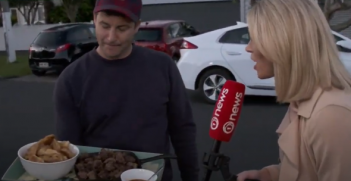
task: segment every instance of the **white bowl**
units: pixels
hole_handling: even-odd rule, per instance
[[[36,143],[36,142],[25,145],[18,150],[18,157],[19,157],[23,167],[30,175],[39,179],[44,180],[56,180],[63,177],[69,173],[73,168],[75,164],[79,154],[79,148],[72,144],[70,144],[69,149],[76,155],[72,158],[61,162],[49,163],[39,163],[30,161],[23,158],[23,157],[27,152],[27,151],[32,145]]]
[[[149,170],[143,169],[129,169],[131,170],[124,171],[120,176],[122,181],[130,181],[136,179],[146,180],[150,178],[150,177],[155,173]],[[149,181],[156,181],[157,179],[157,175],[156,175]]]

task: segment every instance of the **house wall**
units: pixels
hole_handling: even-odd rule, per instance
[[[162,19],[178,19],[187,21],[201,31],[207,31],[232,25],[236,23],[236,21],[240,21],[240,3],[233,3],[230,1],[220,1],[216,2],[208,2],[186,3],[165,4],[151,5],[144,5],[141,17],[143,21]],[[14,41],[16,50],[28,50],[29,46],[39,32],[47,28],[52,27],[57,25],[51,24],[49,25],[13,26]],[[4,41],[3,30],[4,29],[0,28],[0,51],[4,51],[5,49]]]
[[[342,11],[340,11],[336,12],[333,18],[331,19],[330,24],[333,25],[343,22],[350,19],[351,17],[351,9],[348,10]],[[242,6],[241,9],[241,20],[242,22],[246,22],[246,15],[250,8],[249,0],[240,0]],[[342,34],[347,37],[351,38],[351,27],[348,28],[340,32]],[[346,1],[350,1],[351,3],[351,0],[344,0]],[[323,4],[320,5],[323,6]]]
[[[201,31],[207,31],[225,27],[226,26],[230,26],[234,24],[238,21],[240,21],[240,2],[234,3],[231,1],[219,1],[215,2],[211,2],[181,3],[166,4],[148,5],[143,7],[142,15],[141,17],[142,21],[154,20],[175,19],[185,20],[197,28]]]

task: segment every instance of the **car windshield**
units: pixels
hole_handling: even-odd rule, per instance
[[[33,44],[41,46],[56,46],[65,44],[66,39],[65,34],[64,32],[60,31],[44,31],[39,34],[34,41]]]
[[[135,36],[135,38],[134,40],[138,42],[157,42],[162,40],[162,29],[156,28],[153,29],[149,28],[141,28]]]

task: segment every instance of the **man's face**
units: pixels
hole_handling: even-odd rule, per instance
[[[132,21],[125,17],[119,16],[108,15],[104,12],[100,12],[94,17],[94,21],[96,29],[96,34],[97,40],[99,44],[99,48],[104,56],[109,59],[113,59],[124,58],[126,52],[133,41],[134,36],[137,31],[139,27],[139,23],[132,22]]]

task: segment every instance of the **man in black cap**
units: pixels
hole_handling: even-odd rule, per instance
[[[149,49],[133,45],[133,39],[139,28],[142,3],[141,0],[97,0],[94,12],[95,31],[99,46],[81,57],[65,69],[57,80],[54,95],[56,118],[57,137],[61,140],[68,140],[74,144],[81,145],[156,153],[169,153],[171,142],[178,158],[178,163],[183,181],[197,181],[199,171],[196,144],[196,129],[193,119],[192,112],[180,74],[175,64],[168,55]],[[162,181],[172,181],[172,172],[170,162],[167,161]]]

